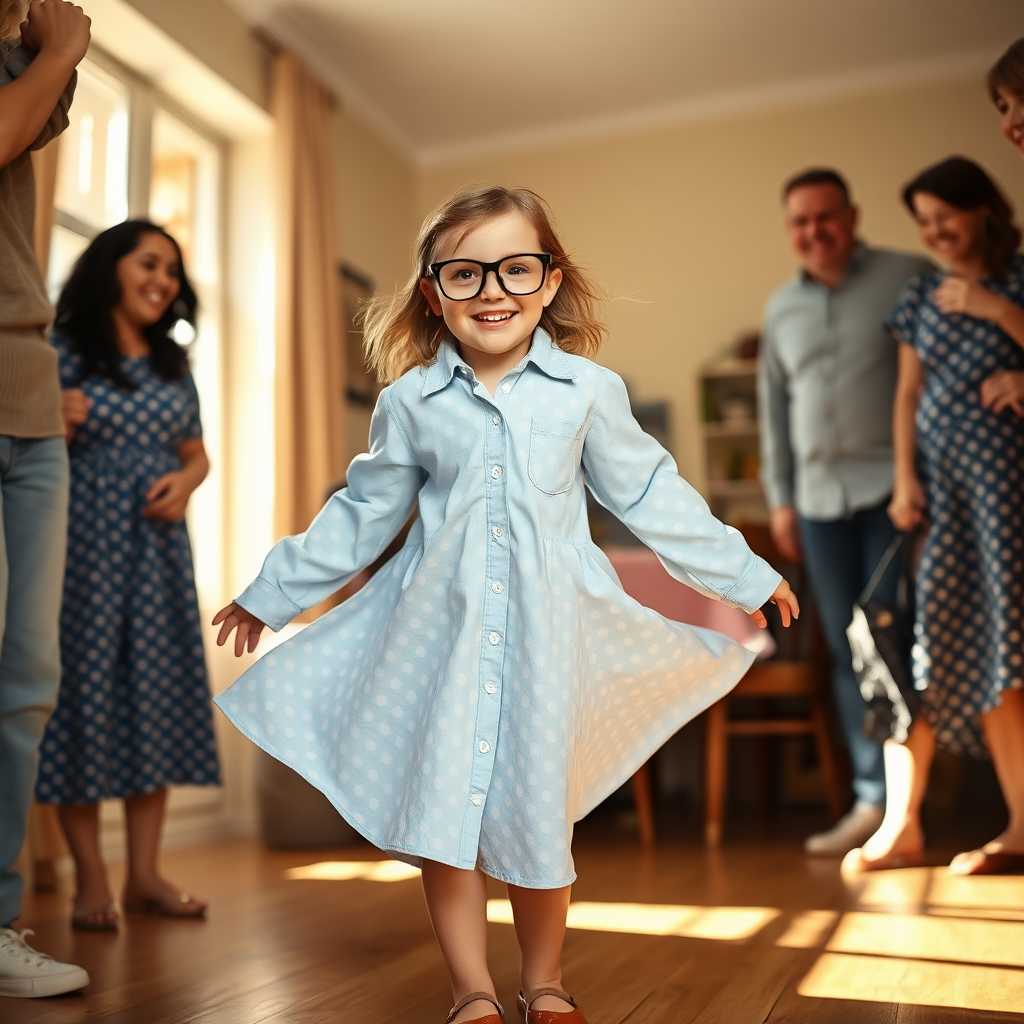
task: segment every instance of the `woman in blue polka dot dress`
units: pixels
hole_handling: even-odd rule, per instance
[[[895,480],[890,516],[901,531],[926,526],[919,566],[913,669],[924,707],[904,747],[890,742],[886,748],[887,808],[880,830],[849,858],[861,870],[920,862],[923,852],[920,812],[935,744],[953,752],[993,758],[1009,811],[1008,829],[982,848],[956,856],[950,869],[957,874],[996,873],[1024,868],[1024,423],[1020,401],[1003,384],[1006,373],[1024,371],[1024,257],[1018,251],[1021,239],[1004,196],[981,168],[964,158],[951,158],[924,172],[904,189],[903,199],[917,220],[924,243],[950,269],[910,280],[887,324],[900,345],[900,369],[894,416]]]
[[[584,486],[660,555],[670,574],[766,623],[760,604],[776,601],[786,625],[798,608],[786,582],[748,548],[740,534],[716,520],[661,446],[635,423],[621,379],[591,360],[603,333],[593,314],[594,288],[564,250],[538,197],[524,190],[474,186],[448,200],[423,224],[414,273],[404,293],[380,302],[367,318],[370,365],[391,383],[382,393],[371,423],[370,450],[350,465],[346,488],[333,496],[305,534],[284,539],[269,553],[258,580],[217,616],[222,644],[236,628],[235,651],[254,647],[265,624],[277,630],[378,557],[416,506],[420,514],[403,548],[360,592],[271,652],[218,699],[218,704],[247,735],[320,788],[363,835],[395,856],[420,865],[429,913],[451,976],[454,1000],[448,1024],[501,1024],[486,955],[486,875],[506,881],[522,955],[520,1005],[529,1024],[586,1024],[562,986],[560,958],[573,873],[572,825],[631,776],[672,733],[732,687],[754,659],[751,652],[719,634],[668,621],[629,598],[588,530]]]
[[[190,547],[184,517],[189,497],[208,472],[196,392],[184,351],[168,333],[178,320],[194,323],[196,304],[175,240],[149,222],[129,221],[99,235],[80,258],[58,302],[54,343],[59,353],[71,470],[68,558],[61,626],[62,681],[57,709],[43,739],[36,799],[56,806],[75,861],[77,889],[72,925],[89,931],[116,928],[117,916],[99,849],[98,804],[104,798],[125,800],[129,860],[123,908],[178,917],[202,916],[206,905],[161,877],[157,863],[159,839],[169,784],[217,785],[219,776]]]

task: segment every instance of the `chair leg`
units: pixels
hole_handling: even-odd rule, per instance
[[[711,847],[717,847],[721,840],[727,764],[727,700],[723,699],[711,706],[705,716],[706,735],[705,742],[705,843]]]
[[[632,777],[631,781],[635,805],[638,817],[640,836],[644,846],[653,846],[655,839],[651,778],[649,762],[646,762]]]
[[[836,758],[836,753],[830,732],[828,718],[820,701],[812,699],[810,711],[814,729],[814,733],[830,814],[833,821],[838,821],[842,816],[844,809]]]

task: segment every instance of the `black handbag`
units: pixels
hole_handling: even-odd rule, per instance
[[[863,725],[865,735],[879,742],[890,739],[902,743],[906,741],[911,725],[920,707],[920,698],[914,687],[911,670],[914,618],[914,584],[912,558],[912,534],[902,534],[894,538],[853,609],[853,618],[847,629],[854,669],[866,707]],[[875,594],[891,564],[902,548],[902,558],[895,607],[889,607],[875,599]]]

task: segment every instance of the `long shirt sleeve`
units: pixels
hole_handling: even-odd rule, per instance
[[[788,386],[785,371],[779,359],[773,337],[770,319],[766,319],[762,336],[761,357],[758,370],[758,395],[760,415],[761,479],[770,509],[794,503],[794,459],[790,436],[790,415]]]
[[[270,551],[256,580],[237,599],[237,603],[276,630],[341,587],[381,554],[408,518],[425,477],[424,471],[413,459],[409,445],[391,409],[389,389],[385,389],[378,401],[371,422],[369,452],[355,458],[348,469],[347,486],[332,495],[306,532],[280,540]]]
[[[750,550],[740,533],[716,519],[699,493],[679,475],[673,458],[658,442],[643,431],[631,413],[626,388],[616,374],[604,374],[604,391],[594,403],[595,414],[584,443],[582,459],[588,485],[596,498],[657,554],[671,576],[695,589],[748,612],[758,609],[774,592],[783,577]]]

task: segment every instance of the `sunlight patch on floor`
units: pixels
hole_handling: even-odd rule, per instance
[[[856,953],[964,963],[1024,967],[1024,923],[940,918],[931,916],[854,912],[844,914],[826,947],[831,952]],[[1024,999],[1024,975],[1020,975],[1022,994]]]
[[[776,942],[777,946],[788,948],[814,948],[821,943],[838,918],[838,912],[829,910],[811,910],[796,914],[783,934]]]
[[[305,866],[288,869],[284,873],[285,878],[291,880],[315,880],[342,881],[359,879],[380,882],[396,882],[418,877],[420,873],[419,869],[408,864],[393,860],[376,861],[324,861]]]
[[[1002,1012],[1019,1011],[1024,1003],[1024,973],[1018,970],[968,964],[955,964],[886,957],[824,953],[797,987],[798,994],[804,997],[907,1004]]]
[[[721,907],[620,903],[581,902],[572,902],[568,908],[567,927],[577,929],[637,934],[679,936],[693,938],[737,941],[750,938],[781,913],[778,909],[761,907]],[[513,924],[512,909],[508,900],[491,899],[487,905],[488,921]]]

